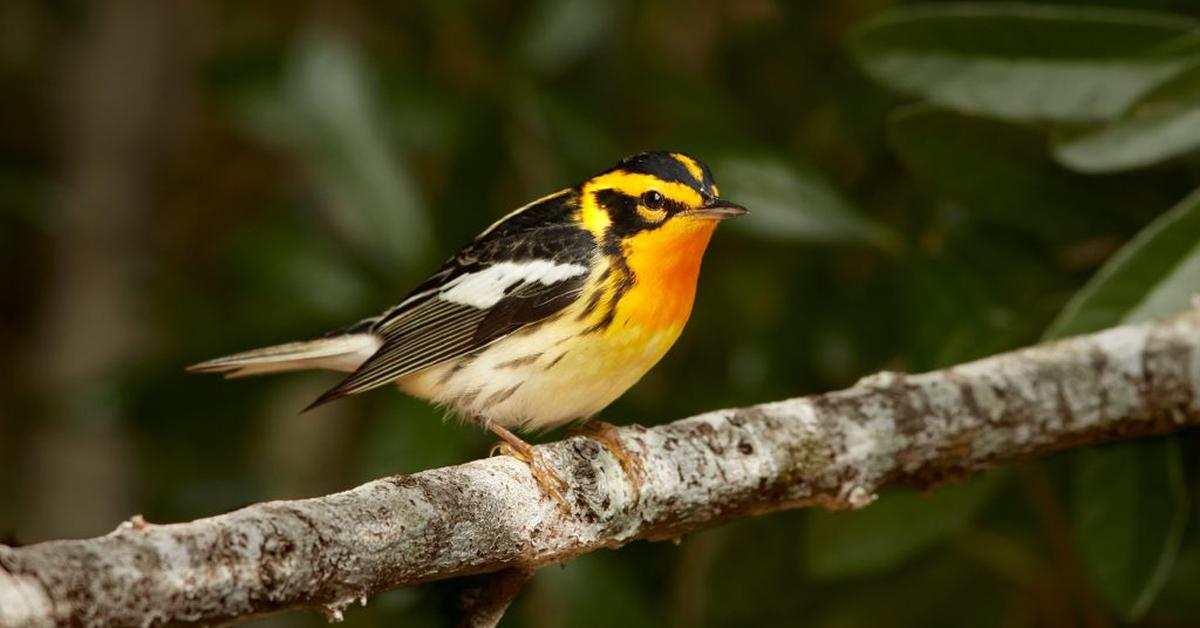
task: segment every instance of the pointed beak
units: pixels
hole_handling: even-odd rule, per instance
[[[703,219],[718,220],[723,220],[747,214],[749,210],[738,204],[721,199],[715,199],[703,207],[690,211],[692,216]]]

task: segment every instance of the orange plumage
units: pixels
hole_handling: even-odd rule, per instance
[[[634,384],[661,359],[679,337],[692,311],[702,257],[718,222],[747,212],[743,207],[721,199],[710,171],[697,160],[681,153],[641,153],[577,185],[539,199],[511,213],[488,228],[392,309],[316,339],[245,352],[195,365],[192,370],[241,375],[314,368],[350,371],[346,379],[320,397],[314,405],[392,383],[409,393],[444,405],[498,434],[513,454],[528,462],[537,480],[565,506],[552,472],[535,459],[532,449],[507,429],[539,430],[594,416]]]
[[[652,329],[683,327],[691,314],[702,257],[716,226],[716,220],[684,219],[669,222],[658,229],[636,235],[623,244],[627,263],[637,281],[617,306],[617,322],[627,318],[630,323]]]

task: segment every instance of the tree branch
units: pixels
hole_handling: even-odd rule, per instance
[[[504,456],[374,481],[348,491],[319,498],[258,504],[228,514],[181,524],[153,525],[136,518],[105,537],[44,543],[20,548],[0,547],[0,626],[146,626],[177,622],[223,622],[284,609],[324,607],[331,614],[376,592],[431,580],[514,568],[517,573],[597,549],[618,547],[633,540],[672,538],[728,519],[794,507],[856,508],[869,504],[881,486],[898,482],[928,485],[1004,462],[1079,445],[1174,430],[1200,422],[1200,309],[1157,324],[1125,327],[1018,351],[922,375],[880,373],[839,392],[705,414],[649,429],[631,425],[618,432],[628,450],[641,459],[645,481],[637,499],[618,461],[597,442],[578,436],[538,448],[569,484],[570,515],[541,495],[524,464]]]
[[[534,575],[534,568],[520,566],[507,568],[489,575],[484,583],[477,588],[470,589],[462,595],[463,614],[458,628],[494,628],[502,618],[509,605],[517,597],[525,583]]]

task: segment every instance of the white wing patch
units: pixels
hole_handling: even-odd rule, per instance
[[[493,306],[506,296],[507,291],[515,285],[524,282],[528,283],[537,282],[546,286],[587,273],[589,268],[580,264],[561,264],[545,260],[530,260],[522,262],[500,262],[480,271],[463,275],[447,283],[442,289],[439,298],[454,303],[485,309]]]

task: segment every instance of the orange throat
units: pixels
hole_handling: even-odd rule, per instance
[[[661,227],[632,237],[623,245],[627,263],[634,276],[635,284],[618,304],[616,320],[620,326],[630,325],[650,330],[682,329],[691,313],[701,261],[717,221],[683,218],[670,221]]]

